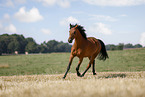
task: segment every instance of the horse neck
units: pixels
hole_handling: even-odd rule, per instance
[[[86,42],[86,39],[82,36],[80,32],[77,30],[76,33],[77,31],[77,35],[75,39],[75,46],[77,49],[82,47],[82,45],[83,47]]]

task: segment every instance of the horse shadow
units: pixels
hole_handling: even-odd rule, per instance
[[[97,79],[107,78],[105,79],[114,78],[125,78],[127,75],[123,73],[119,74],[109,74],[97,77],[99,78]]]

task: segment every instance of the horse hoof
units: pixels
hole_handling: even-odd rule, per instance
[[[80,77],[84,77],[84,75],[80,75]]]
[[[95,73],[93,73],[93,75],[98,75]]]
[[[81,76],[81,74],[79,73],[77,73],[77,76]]]
[[[65,79],[65,77],[61,78],[64,79]]]

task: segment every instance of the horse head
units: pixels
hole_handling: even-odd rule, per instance
[[[78,26],[77,24],[74,28],[70,23],[70,28],[68,41],[70,43],[72,43],[73,40],[76,36],[76,30]]]

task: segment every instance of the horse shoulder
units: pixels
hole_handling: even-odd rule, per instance
[[[71,50],[71,54],[75,56],[79,56],[77,57],[81,56],[82,53],[82,49],[80,48],[76,48],[72,46]]]
[[[71,53],[74,57],[75,56],[77,55],[77,51],[73,45],[71,49]]]

